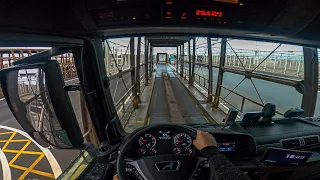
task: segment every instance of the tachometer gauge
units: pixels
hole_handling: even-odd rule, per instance
[[[191,137],[187,134],[183,133],[181,133],[177,134],[174,138],[174,143],[176,147],[185,148],[190,146],[192,142],[192,141]]]
[[[140,146],[143,148],[149,149],[150,148],[154,147],[156,143],[156,139],[153,135],[149,134],[145,134],[144,136],[140,137],[138,141]]]

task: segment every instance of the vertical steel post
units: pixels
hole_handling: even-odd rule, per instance
[[[145,85],[148,86],[148,55],[149,51],[147,50],[149,50],[149,46],[147,38],[145,38]]]
[[[140,67],[141,50],[141,37],[138,37],[137,47],[137,51],[136,66],[136,82],[135,86],[136,90],[136,96],[134,98],[134,106],[137,106],[140,102],[141,101],[140,98],[140,69],[141,65]]]
[[[191,64],[192,66],[191,61],[191,48],[190,41],[192,40],[189,40],[188,43],[188,57],[189,55],[188,59],[189,63],[188,61],[189,65],[189,72],[188,70],[189,74],[188,72],[189,80],[189,85],[192,85],[192,68]]]
[[[221,88],[223,80],[223,74],[224,72],[222,68],[225,66],[225,62],[226,48],[226,38],[222,38],[221,43],[220,59],[219,68],[218,78],[217,82],[215,95],[214,100],[213,107],[218,107],[219,103],[219,99],[221,92]]]
[[[134,37],[131,37],[130,40],[130,62],[131,74],[131,78],[132,86],[135,86],[132,89],[133,97],[134,97],[138,96],[137,95],[136,83],[135,74],[135,62],[134,45]],[[134,99],[133,103],[136,108],[136,106],[137,104],[135,102],[135,97]]]
[[[195,43],[196,39],[197,38],[193,38],[193,51],[192,55],[193,53],[192,60],[192,78],[191,85],[193,85],[195,76],[195,67],[196,53],[196,41]]]
[[[318,87],[319,67],[317,48],[313,48],[303,47],[304,59],[304,91],[302,101],[301,108],[305,110],[304,114],[303,115],[304,117],[308,117],[313,116],[315,111],[317,100]]]
[[[177,50],[176,54],[177,52],[176,59],[176,71],[177,73],[179,68],[178,67],[179,62],[178,64],[179,60],[179,48],[178,46],[176,50]]]
[[[103,45],[104,49],[104,54],[105,52],[104,57],[104,61],[106,65],[106,70],[108,75],[111,75],[111,56],[109,46],[107,43],[108,43],[107,40],[102,41],[104,42],[104,47]]]
[[[209,37],[207,37],[208,54],[208,65],[209,75],[208,80],[209,78],[208,87],[208,95],[207,102],[210,103],[212,102],[212,86],[213,88],[212,83],[213,78],[212,65],[212,51],[211,38]]]
[[[181,47],[181,56],[182,54],[181,58],[181,62],[179,63],[181,63],[180,66],[181,70],[180,71],[180,77],[183,77],[184,71],[184,43]]]
[[[154,63],[153,65],[153,45],[152,47],[150,43],[150,77],[152,77],[153,67]]]

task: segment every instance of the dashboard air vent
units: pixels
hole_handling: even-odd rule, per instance
[[[319,139],[318,136],[315,136],[311,137],[306,137],[304,138],[305,144],[306,145],[304,146],[315,145],[319,143]]]
[[[284,149],[290,149],[300,147],[299,139],[293,139],[289,140],[285,140],[281,141],[282,144]]]

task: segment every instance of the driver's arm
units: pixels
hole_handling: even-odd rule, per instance
[[[211,173],[213,174],[213,178],[216,180],[246,180],[251,179],[246,175],[239,169],[232,164],[223,154],[219,153],[217,146],[217,143],[214,137],[210,134],[209,133],[198,130],[197,133],[196,140],[193,141],[194,146],[199,150],[202,155],[208,159],[209,164]]]

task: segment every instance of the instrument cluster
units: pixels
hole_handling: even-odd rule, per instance
[[[139,147],[137,151],[138,154],[143,155],[165,154],[193,154],[194,150],[194,146],[192,144],[193,141],[190,135],[186,133],[178,132],[173,132],[169,130],[159,130],[159,131],[151,133],[147,133],[140,137],[139,137],[138,141]]]

